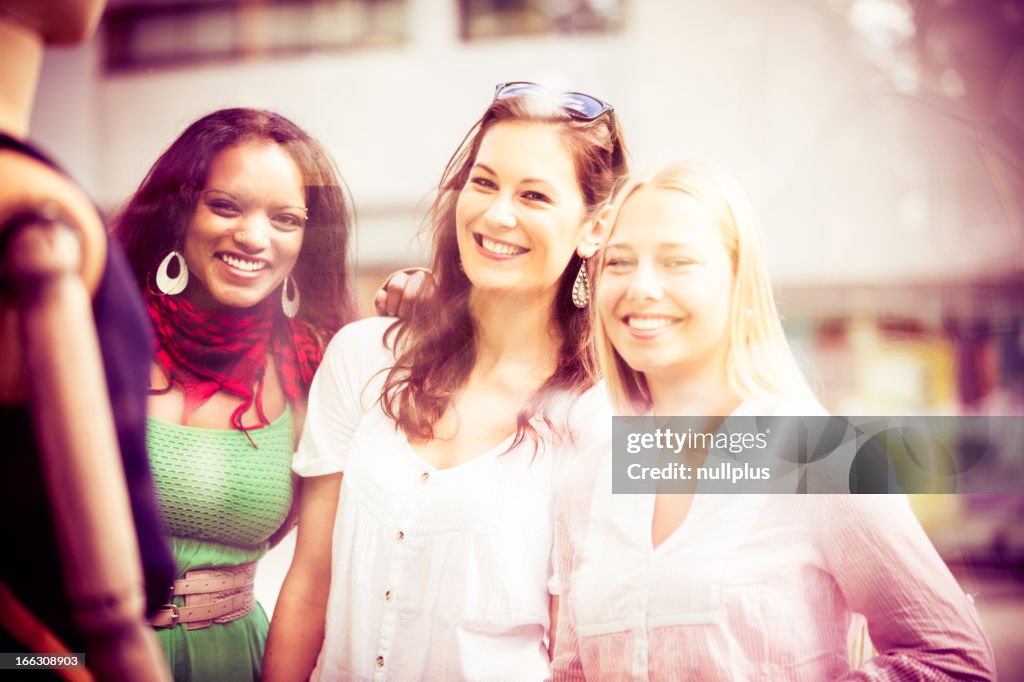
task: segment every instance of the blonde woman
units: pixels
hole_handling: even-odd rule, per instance
[[[611,494],[610,451],[581,456],[567,474],[556,512],[561,600],[553,668],[555,680],[672,680],[993,679],[993,657],[974,610],[921,529],[903,496],[783,495]],[[768,282],[759,226],[744,194],[723,173],[698,163],[682,163],[628,183],[617,195],[610,238],[603,253],[595,295],[599,359],[618,414],[689,415],[818,414],[822,411],[803,378],[784,338]],[[878,655],[863,668],[851,672],[847,656],[847,637],[853,612],[865,614]]]

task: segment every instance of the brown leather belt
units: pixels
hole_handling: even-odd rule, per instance
[[[172,597],[185,597],[184,605],[167,604],[150,617],[150,625],[159,628],[170,628],[185,624],[189,630],[205,628],[214,623],[227,623],[251,613],[255,607],[254,584],[256,561],[234,567],[200,569],[186,572],[184,578],[175,581],[172,590]]]

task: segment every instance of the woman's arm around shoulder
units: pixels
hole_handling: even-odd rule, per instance
[[[870,636],[879,654],[864,666],[842,679],[875,680],[930,679],[995,680],[994,656],[974,608],[920,526],[904,495],[830,495],[818,497],[827,506],[816,515],[816,536],[830,570],[851,609],[866,616]]]

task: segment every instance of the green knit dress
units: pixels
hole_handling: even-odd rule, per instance
[[[177,565],[177,579],[192,569],[234,566],[257,560],[267,552],[269,538],[284,522],[292,501],[291,459],[294,448],[292,418],[289,409],[265,428],[248,431],[258,448],[254,448],[243,432],[182,426],[148,418],[147,439],[155,487]],[[214,623],[205,628],[190,630],[184,625],[156,630],[176,681],[258,681],[269,622],[260,604],[249,615],[227,623]],[[174,597],[174,603],[184,606],[184,597]]]

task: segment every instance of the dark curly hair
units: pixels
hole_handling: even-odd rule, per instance
[[[297,165],[303,179],[308,214],[301,251],[292,274],[302,295],[301,318],[315,329],[322,340],[327,340],[342,326],[353,319],[355,311],[347,257],[352,219],[350,196],[331,157],[319,143],[287,118],[269,111],[245,108],[230,108],[213,112],[192,123],[159,158],[114,222],[114,232],[124,247],[136,277],[144,289],[151,290],[151,279],[159,263],[171,250],[180,249],[213,160],[224,149],[253,140],[267,140],[283,147]]]

